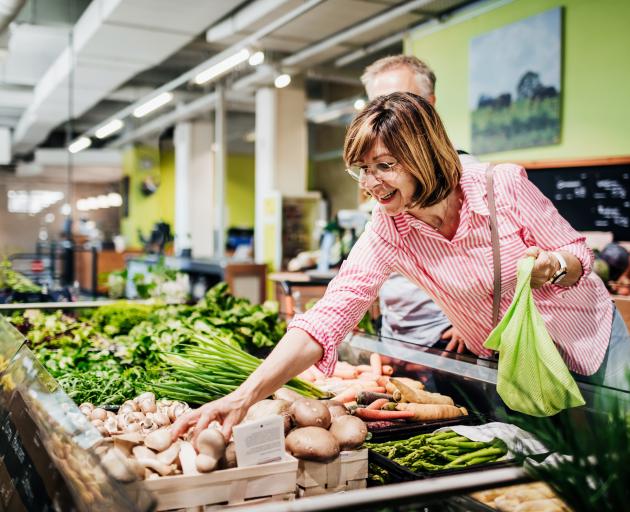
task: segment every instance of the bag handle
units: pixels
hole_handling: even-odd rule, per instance
[[[493,293],[493,310],[492,314],[493,324],[493,328],[496,327],[499,321],[501,290],[501,272],[500,249],[497,220],[493,181],[493,175],[494,165],[490,164],[486,171],[486,180],[488,205],[490,216],[490,221],[491,239],[493,255],[494,282]]]

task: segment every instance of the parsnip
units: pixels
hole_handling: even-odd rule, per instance
[[[457,407],[445,404],[428,404],[406,403],[398,403],[395,408],[400,411],[411,411],[414,415],[412,419],[415,421],[425,421],[445,419],[468,415],[467,410],[463,407]]]

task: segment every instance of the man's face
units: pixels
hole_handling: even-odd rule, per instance
[[[400,66],[396,68],[388,69],[376,75],[370,87],[366,90],[369,100],[371,100],[377,97],[397,92],[408,92],[419,95],[424,97],[421,90],[418,85],[412,72],[408,68]],[[435,101],[435,95],[424,98],[433,105]]]

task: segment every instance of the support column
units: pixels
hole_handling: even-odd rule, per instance
[[[273,269],[279,269],[281,260],[282,218],[282,197],[306,195],[307,185],[307,124],[305,116],[306,97],[302,85],[283,89],[267,88],[259,89],[256,94],[256,183],[255,253],[257,262],[270,264]]]
[[[227,145],[226,126],[225,90],[223,85],[217,85],[216,90],[217,99],[215,111],[215,142],[213,147],[215,156],[215,175],[214,184],[215,188],[214,193],[215,202],[214,209],[214,256],[221,259],[225,253],[225,241],[226,235],[225,230],[226,188],[225,184],[226,178]]]
[[[210,122],[199,121],[178,123],[175,128],[175,233],[176,239],[175,250],[177,255],[189,243],[193,256],[197,258],[214,256],[214,239],[213,235],[214,217],[214,156],[212,151],[213,135],[213,127]]]

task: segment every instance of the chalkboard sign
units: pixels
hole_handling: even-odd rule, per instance
[[[630,241],[630,161],[624,163],[583,165],[556,167],[537,167],[533,169],[527,169],[529,179],[551,200],[560,213],[577,231],[611,231],[616,241]]]

